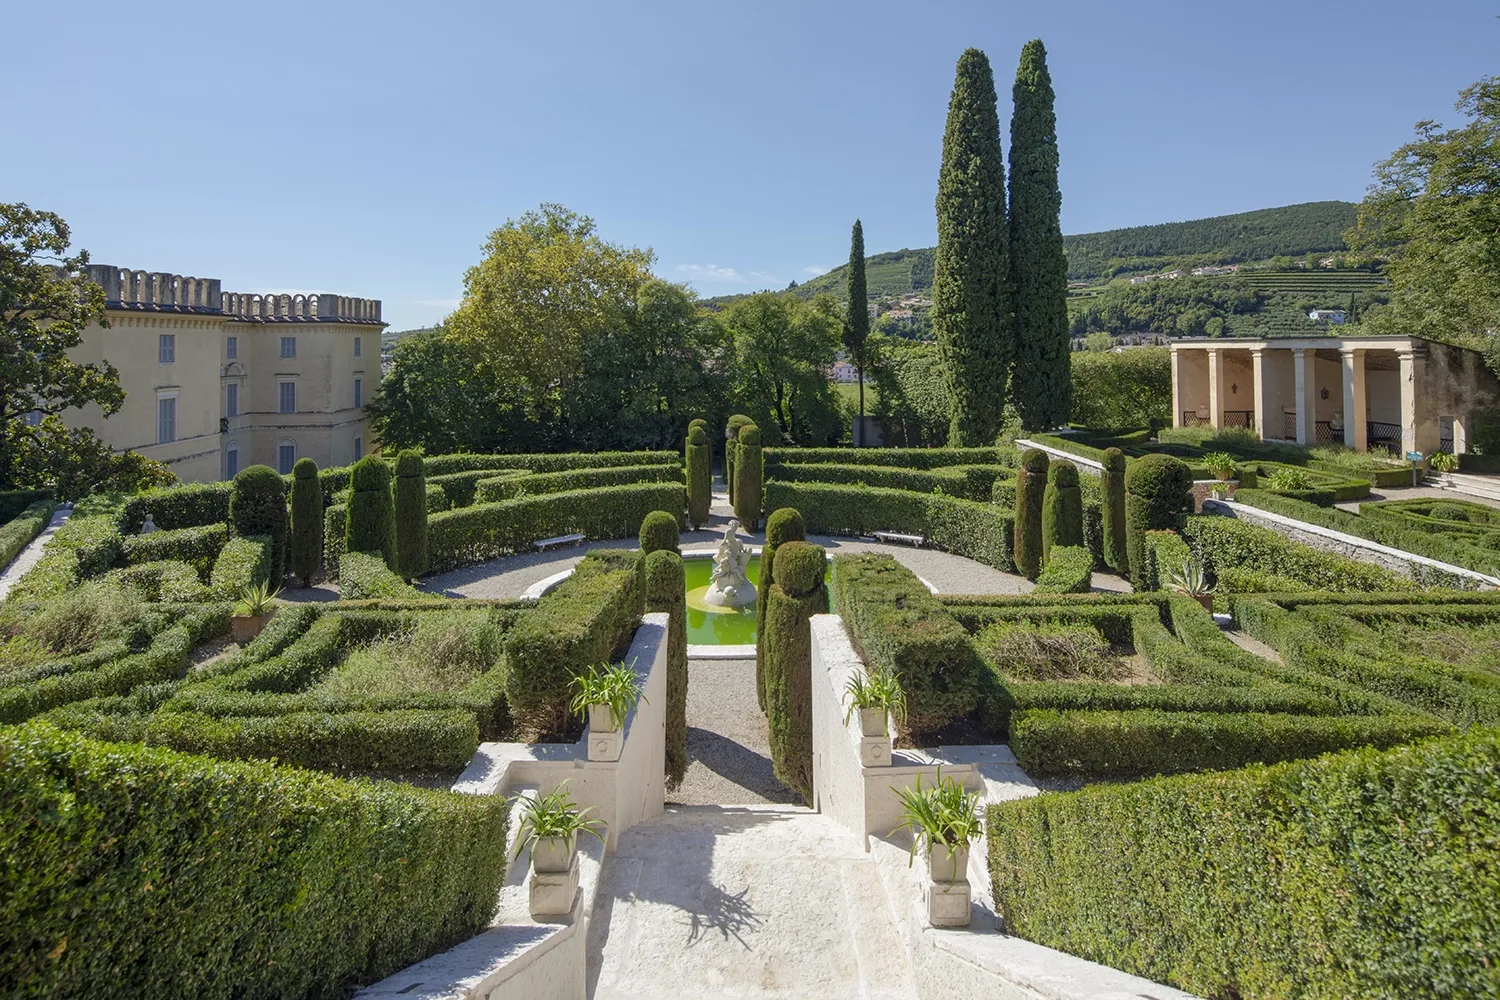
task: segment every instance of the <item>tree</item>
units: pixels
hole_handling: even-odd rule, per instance
[[[843,331],[843,343],[857,369],[858,379],[858,411],[860,439],[853,442],[857,445],[863,443],[865,407],[864,395],[865,345],[870,329],[868,300],[866,283],[864,242],[861,221],[856,219],[852,229],[850,257],[847,276],[847,311]]]
[[[324,505],[317,465],[311,458],[303,457],[294,464],[290,511],[290,571],[300,579],[304,588],[308,587],[323,561]]]
[[[960,57],[948,113],[936,203],[938,235],[933,283],[933,326],[942,354],[950,406],[949,444],[953,446],[985,446],[992,444],[1000,428],[1013,347],[1008,282],[1005,180],[992,71],[984,52],[970,48]]]
[[[91,326],[108,327],[103,289],[86,277],[87,251],[69,255],[70,231],[65,221],[54,213],[35,210],[22,203],[0,204],[0,489],[27,488],[58,484],[61,499],[97,488],[134,489],[176,479],[164,466],[129,452],[117,456],[88,428],[68,429],[57,415],[93,403],[106,418],[119,410],[125,399],[116,368],[107,361],[82,365],[69,358],[68,351],[82,343],[82,333]],[[44,419],[32,424],[22,418],[37,413]]]
[[[1024,45],[1013,89],[1014,108],[1010,134],[1009,258],[1015,321],[1015,358],[1011,384],[1013,399],[1024,429],[1032,431],[1048,429],[1068,422],[1072,394],[1069,378],[1070,346],[1067,310],[1068,269],[1060,223],[1059,161],[1053,91],[1043,43],[1035,38]]]
[[[835,444],[846,430],[843,412],[826,375],[837,353],[843,318],[838,301],[825,294],[806,302],[794,294],[763,292],[736,300],[718,314],[718,321],[733,348],[736,383],[734,391],[743,411],[758,424],[769,443]]]
[[[1417,123],[1416,137],[1375,167],[1376,182],[1360,205],[1357,225],[1345,236],[1352,250],[1392,257],[1386,271],[1391,281],[1390,303],[1383,311],[1368,310],[1365,323],[1379,332],[1418,332],[1484,350],[1490,366],[1500,372],[1500,77],[1486,77],[1463,91],[1455,107],[1469,120],[1461,127],[1445,130],[1432,120]]]
[[[429,560],[425,473],[422,455],[414,450],[405,450],[397,456],[393,489],[393,506],[394,514],[393,537],[395,546],[393,570],[407,582],[426,572]]]

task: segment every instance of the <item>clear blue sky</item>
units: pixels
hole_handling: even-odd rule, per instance
[[[1375,162],[1408,138],[1417,119],[1453,120],[1459,89],[1500,68],[1500,4],[1450,0],[1231,4],[918,2],[613,3],[163,3],[27,3],[8,9],[0,97],[7,149],[0,161],[0,198],[60,212],[97,262],[221,278],[233,290],[324,290],[382,299],[394,329],[431,323],[452,308],[488,231],[543,201],[556,201],[595,218],[606,239],[655,248],[658,273],[710,295],[785,284],[846,260],[850,223],[862,217],[869,252],[933,245],[936,170],[955,61],[965,46],[984,48],[995,67],[1005,125],[1018,50],[1031,36],[1045,39],[1058,99],[1065,232],[1083,232],[1323,199],[1358,199]]]

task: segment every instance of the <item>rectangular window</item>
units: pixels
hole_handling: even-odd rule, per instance
[[[170,443],[176,441],[176,397],[158,398],[158,444]]]
[[[279,382],[278,386],[279,394],[279,413],[290,414],[296,412],[296,382]]]
[[[23,415],[23,423],[27,426],[37,427],[41,425],[44,417],[42,412],[38,410],[32,410]]]
[[[363,456],[362,437],[358,436],[354,439],[354,458],[356,461],[360,460]]]
[[[226,356],[231,359],[237,358],[237,336],[232,335],[227,337],[226,346]]]
[[[354,357],[362,357],[362,337],[356,336],[354,339]]]
[[[278,445],[278,470],[281,475],[288,475],[292,473],[296,460],[296,445],[292,442],[283,442]]]
[[[226,479],[233,479],[239,470],[238,447],[232,443],[227,450],[226,459]]]
[[[239,385],[236,383],[230,383],[226,385],[226,416],[231,417],[237,417],[239,414]]]
[[[175,335],[171,334],[161,334],[159,337],[159,364],[170,364],[175,363]]]
[[[354,406],[357,408],[362,407],[363,403],[362,394],[362,378],[354,378]]]
[[[296,358],[296,337],[280,337],[280,358]]]

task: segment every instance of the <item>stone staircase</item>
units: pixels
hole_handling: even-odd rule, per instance
[[[1500,476],[1480,475],[1469,473],[1449,473],[1428,476],[1423,483],[1431,487],[1453,491],[1459,494],[1492,500],[1500,501]]]
[[[916,1000],[903,944],[893,926],[877,866],[846,829],[826,817],[797,806],[677,806],[621,835],[618,850],[606,858],[589,928],[588,995],[594,998],[686,998],[722,1000],[749,996],[807,1000]]]

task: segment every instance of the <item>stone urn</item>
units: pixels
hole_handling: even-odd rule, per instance
[[[245,644],[257,637],[266,625],[275,615],[275,608],[260,615],[235,615],[231,617],[231,637],[234,642],[240,644]]]
[[[606,703],[588,705],[588,721],[591,734],[611,734],[619,731],[621,721],[615,718],[612,708]]]
[[[537,839],[532,846],[531,853],[532,868],[534,872],[546,874],[562,874],[571,871],[576,845],[576,837],[546,837]]]
[[[969,855],[969,845],[965,844],[951,849],[946,845],[935,843],[930,845],[928,858],[930,879],[935,883],[953,883],[966,880]]]
[[[859,708],[859,716],[862,736],[867,738],[884,737],[888,735],[888,710],[883,707],[879,708]]]
[[[1212,615],[1214,598],[1213,594],[1196,594],[1191,596],[1208,612]]]

